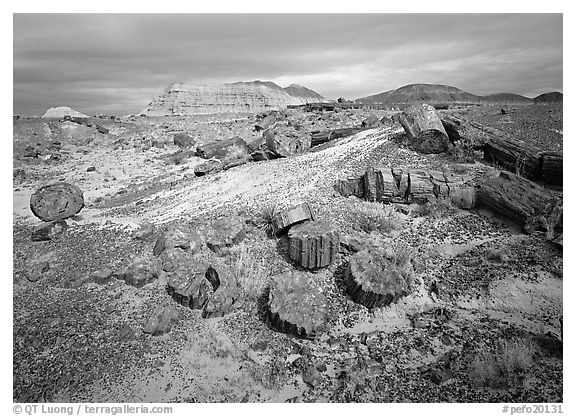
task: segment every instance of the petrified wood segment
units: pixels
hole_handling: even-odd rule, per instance
[[[326,142],[340,138],[350,136],[364,130],[366,128],[360,128],[355,127],[351,128],[344,128],[325,130],[316,132],[312,132],[311,137],[311,147],[317,146]]]
[[[244,222],[238,217],[233,216],[220,218],[212,222],[205,230],[205,238],[207,246],[215,253],[219,253],[227,247],[230,247],[239,243],[246,237]]]
[[[484,159],[490,162],[495,163],[503,168],[512,172],[516,172],[529,179],[538,179],[540,172],[541,160],[536,149],[520,141],[510,137],[500,137],[492,136],[484,146]]]
[[[552,215],[562,217],[557,214],[561,200],[548,190],[522,177],[508,172],[502,171],[499,176],[483,183],[477,194],[478,205],[485,207],[521,226],[527,231],[536,226],[546,229],[546,223],[561,223],[561,218],[553,219]]]
[[[448,150],[449,144],[448,136],[440,119],[432,106],[425,104],[420,104],[408,108],[401,113],[399,117],[399,122],[404,128],[415,150],[424,153],[440,153]]]
[[[352,178],[338,181],[334,186],[335,190],[345,197],[353,195],[371,202],[400,203],[423,203],[437,198],[448,197],[456,189],[468,187],[467,183],[473,177],[453,175],[441,172],[418,170],[406,170],[390,168],[368,168],[360,178]]]
[[[307,203],[303,203],[292,207],[278,214],[273,218],[272,223],[274,230],[276,233],[280,232],[293,225],[309,220],[314,220],[314,216],[312,211],[310,207]]]
[[[194,263],[190,262],[181,265],[169,275],[167,289],[168,293],[173,297],[175,301],[187,307],[194,309],[202,309],[207,303],[214,292],[214,288],[208,279],[206,279],[207,265],[203,263]]]
[[[43,221],[50,222],[65,219],[73,216],[80,212],[84,206],[83,192],[77,186],[63,182],[56,183],[43,186],[36,190],[30,199],[30,208],[34,215]]]
[[[563,185],[563,157],[562,152],[543,152],[538,155],[541,159],[541,176],[540,178],[543,182],[554,185]]]
[[[295,226],[291,228],[288,234],[289,244],[289,252],[290,258],[302,266],[310,269],[328,266],[334,259],[339,249],[339,230],[332,223],[322,220],[317,221],[309,221]]]
[[[355,254],[351,257],[345,274],[346,290],[353,300],[369,308],[376,308],[385,306],[410,293],[412,281],[412,268],[409,259],[403,258],[390,250],[365,249]]]
[[[272,325],[279,331],[292,334],[304,338],[313,338],[325,328],[328,316],[327,301],[324,295],[314,283],[308,274],[301,272],[287,272],[273,277],[270,289],[268,306]]]

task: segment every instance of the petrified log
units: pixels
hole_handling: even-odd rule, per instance
[[[318,221],[309,221],[292,227],[288,233],[289,245],[289,254],[291,259],[306,268],[313,269],[328,266],[334,259],[339,249],[340,240],[338,228],[328,221],[320,220]]]
[[[216,159],[210,159],[194,167],[194,174],[197,176],[204,176],[209,173],[216,172],[223,170],[223,164],[220,160]]]
[[[166,229],[162,231],[155,244],[153,252],[154,256],[159,256],[166,249],[178,248],[184,250],[189,250],[193,253],[197,253],[200,249],[202,242],[200,235],[196,231],[188,230],[183,226],[169,225]]]
[[[141,258],[137,259],[123,270],[113,273],[113,277],[123,280],[128,284],[140,289],[145,285],[154,281],[158,278],[160,270],[159,269],[159,265],[155,260],[148,258]]]
[[[411,141],[412,147],[416,150],[422,153],[439,153],[444,152],[449,149],[449,144],[448,136],[433,106],[425,104],[420,104],[408,108],[401,113],[399,117],[399,121],[402,125]]]
[[[236,280],[230,267],[214,264],[208,268],[206,275],[206,279],[211,283],[214,290],[214,294],[210,298],[203,308],[202,313],[203,318],[221,317],[230,312],[240,297],[241,293],[241,289]]]
[[[250,147],[247,144],[241,137],[236,136],[231,138],[204,145],[199,145],[196,149],[196,156],[206,159],[211,159],[215,158],[220,160],[224,163],[234,159],[240,159],[247,158],[251,151]]]
[[[311,133],[311,147],[317,146],[326,142],[340,138],[350,136],[364,130],[364,128],[340,128],[338,129],[334,129],[315,132]]]
[[[65,219],[76,215],[84,206],[83,192],[77,186],[63,182],[56,183],[43,186],[36,190],[30,199],[30,208],[34,215],[43,221],[50,222]]]
[[[483,183],[477,194],[478,205],[483,206],[503,217],[522,226],[528,232],[535,228],[547,229],[561,227],[561,213],[558,208],[561,204],[561,200],[548,190],[524,178],[503,170],[499,176]]]
[[[378,126],[380,124],[380,120],[377,116],[373,115],[372,115],[362,121],[361,126],[366,129],[378,127]]]
[[[266,140],[266,145],[269,151],[277,157],[287,157],[303,153],[310,149],[311,145],[311,138],[291,126],[283,125],[277,125],[275,128],[266,130],[263,134],[263,136]]]
[[[340,180],[334,185],[334,189],[344,196],[353,195],[371,202],[400,203],[424,203],[439,198],[448,198],[455,189],[468,187],[467,182],[473,178],[435,171],[413,170],[407,170],[388,168],[374,168],[370,167],[360,178],[351,178],[344,180]]]
[[[212,284],[206,277],[208,266],[203,263],[190,263],[183,264],[170,274],[168,278],[167,291],[176,301],[184,306],[194,309],[202,309],[208,302],[214,291]]]
[[[270,288],[268,305],[272,325],[281,332],[292,334],[304,338],[313,338],[326,327],[328,315],[327,301],[323,293],[319,290],[319,286],[314,284],[307,273],[295,271],[273,276]]]
[[[484,159],[490,162],[494,163],[511,172],[515,172],[529,179],[538,179],[541,169],[541,161],[537,149],[511,137],[500,137],[492,136],[484,146]]]
[[[40,226],[33,230],[31,237],[31,241],[47,241],[51,240],[68,228],[68,225],[65,220],[58,220]]]
[[[174,135],[173,141],[175,145],[181,148],[195,148],[197,144],[196,141],[192,137],[185,133],[178,133]]]
[[[276,117],[275,113],[272,113],[267,116],[255,124],[255,131],[265,130],[271,127],[276,121]]]
[[[354,301],[370,308],[376,308],[388,305],[400,298],[409,294],[411,290],[413,269],[408,258],[392,250],[384,249],[380,250],[370,249],[365,249],[353,255],[346,270],[345,275],[346,288],[348,293]]]
[[[314,220],[314,215],[310,207],[307,203],[303,203],[292,207],[274,216],[272,220],[272,225],[275,233],[278,233],[293,225],[309,220]]]
[[[538,155],[541,159],[541,174],[540,178],[543,182],[554,185],[563,185],[563,156],[562,152],[542,152]]]

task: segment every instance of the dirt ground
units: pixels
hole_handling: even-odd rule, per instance
[[[362,174],[369,165],[465,172],[474,175],[497,175],[497,169],[479,160],[461,164],[448,154],[422,155],[407,148],[400,139],[402,126],[392,123],[325,144],[298,156],[246,164],[197,178],[192,171],[203,160],[194,156],[176,165],[170,157],[178,150],[173,141],[174,133],[186,132],[203,144],[238,135],[250,143],[258,138],[253,114],[219,116],[99,119],[91,121],[110,130],[106,134],[69,122],[22,119],[14,121],[13,246],[13,400],[21,402],[563,402],[563,366],[561,333],[563,266],[563,251],[547,242],[542,233],[524,234],[515,226],[481,210],[463,210],[456,207],[441,208],[433,215],[398,214],[397,226],[392,231],[366,230],[357,224],[356,208],[364,202],[343,197],[333,190],[335,180]],[[283,251],[284,237],[269,237],[252,221],[271,203],[281,209],[307,201],[319,217],[336,223],[344,235],[382,247],[403,241],[411,248],[415,274],[414,292],[390,306],[370,311],[350,300],[340,280],[351,254],[341,252],[330,267],[309,273],[330,302],[330,329],[309,341],[275,331],[261,311],[262,294],[271,276],[292,268]],[[94,270],[122,268],[139,256],[150,256],[155,242],[133,239],[133,233],[142,223],[199,225],[232,213],[245,220],[247,237],[239,246],[270,269],[257,292],[224,317],[203,319],[200,311],[182,307],[168,295],[164,276],[139,289],[116,279],[103,286],[84,279]],[[476,107],[458,111],[465,117],[508,132],[546,150],[562,150],[562,106],[532,105],[508,109],[507,115],[494,106]],[[31,242],[31,231],[42,222],[29,211],[30,196],[41,184],[61,180],[75,184],[84,191],[85,209],[67,221],[70,227],[50,241]],[[294,109],[290,117],[323,127],[350,127],[371,114],[390,116],[385,110],[347,110],[337,114],[302,114]],[[155,337],[142,331],[157,308],[173,304],[180,316],[169,332]],[[45,260],[51,265],[38,282],[25,278],[33,265]],[[497,367],[498,357],[506,355],[508,368]],[[485,367],[496,367],[496,373],[486,375]],[[33,149],[39,156],[26,157]]]

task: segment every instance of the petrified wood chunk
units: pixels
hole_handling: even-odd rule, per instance
[[[84,206],[83,192],[77,186],[63,182],[59,182],[43,186],[36,190],[30,199],[30,208],[34,215],[43,221],[49,222],[68,218],[77,214]]]
[[[363,128],[338,128],[340,129],[322,130],[324,131],[313,132],[311,135],[311,147],[317,146],[326,142],[340,138],[350,136],[355,134],[365,129]]]
[[[414,149],[422,153],[440,153],[448,150],[450,143],[446,132],[442,123],[435,110],[432,106],[425,104],[419,104],[408,108],[400,114],[399,120],[411,140],[411,143]]]
[[[198,252],[202,243],[202,240],[199,234],[195,231],[187,230],[185,226],[169,225],[160,235],[157,240],[154,247],[153,254],[158,257],[165,249],[178,248],[185,250],[189,250],[193,253]]]
[[[227,247],[230,247],[239,243],[246,237],[246,233],[243,220],[238,217],[233,216],[220,218],[214,221],[206,228],[205,235],[206,244],[214,253],[219,253]]]
[[[294,271],[274,276],[270,287],[269,300],[269,307],[271,322],[274,327],[281,332],[288,333],[304,338],[313,338],[324,329],[327,323],[328,314],[327,301],[320,289],[312,280],[308,274]]]
[[[562,152],[543,152],[538,155],[541,159],[541,176],[540,178],[543,182],[554,185],[563,185],[563,156]]]
[[[203,308],[202,313],[202,318],[222,317],[230,312],[240,297],[241,289],[237,281],[234,276],[232,269],[228,266],[213,264],[207,269],[206,278],[211,284],[215,291]]]
[[[556,207],[561,206],[561,200],[548,190],[524,178],[503,170],[499,176],[483,183],[477,194],[478,205],[483,206],[519,225],[523,226],[527,232],[535,226],[546,229],[546,223],[561,225],[561,212],[558,219],[551,218],[558,216]]]
[[[331,223],[323,220],[317,221],[309,221],[292,227],[288,233],[290,258],[302,266],[310,269],[328,266],[334,259],[339,249],[339,229]]]
[[[484,159],[501,167],[512,172],[516,172],[529,179],[537,179],[539,175],[540,171],[541,160],[536,149],[522,142],[511,137],[502,137],[492,136],[484,146]]]
[[[275,113],[271,113],[255,124],[255,128],[254,126],[255,131],[265,130],[272,126],[276,121],[276,117]]]
[[[47,241],[51,240],[68,228],[68,225],[65,220],[59,220],[44,224],[43,224],[35,229],[34,230],[31,235],[31,241]]]
[[[266,140],[266,145],[269,151],[277,157],[287,157],[303,153],[309,150],[311,146],[311,139],[308,135],[301,132],[290,126],[277,126],[275,128],[264,131],[263,136]]]
[[[204,176],[210,173],[214,172],[218,172],[224,169],[224,165],[220,160],[216,159],[210,159],[194,167],[194,174],[197,176]]]
[[[409,294],[411,290],[413,270],[409,259],[397,252],[387,249],[366,249],[354,254],[351,258],[345,274],[346,288],[348,293],[354,301],[370,308],[375,308],[386,306],[400,298]]]
[[[173,297],[175,301],[186,307],[194,309],[202,309],[207,303],[214,292],[214,288],[208,279],[206,279],[206,274],[208,267],[205,263],[199,262],[189,262],[181,265],[169,275],[167,289],[168,293]]]
[[[128,284],[140,288],[149,283],[153,282],[158,278],[160,270],[159,269],[159,265],[154,259],[146,258],[139,258],[124,269],[118,272],[113,273],[114,277],[124,280]]]
[[[307,203],[303,203],[292,207],[278,214],[273,218],[272,222],[273,228],[276,233],[280,232],[293,225],[309,220],[314,220],[314,216],[312,211],[310,207]]]

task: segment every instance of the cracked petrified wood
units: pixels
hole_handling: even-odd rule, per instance
[[[563,156],[562,152],[543,152],[538,155],[541,159],[541,176],[540,178],[543,182],[554,185],[563,185]]]
[[[527,231],[537,228],[550,229],[558,228],[562,222],[561,205],[562,201],[547,189],[517,175],[502,170],[500,175],[483,183],[477,194],[477,200],[478,204],[513,222],[522,226]]]
[[[413,270],[409,259],[397,252],[387,249],[365,249],[352,256],[345,273],[346,290],[353,300],[369,308],[376,308],[388,305],[400,298],[410,293],[411,289]]]
[[[201,262],[189,262],[181,265],[175,270],[169,274],[167,288],[167,292],[173,297],[175,301],[186,307],[193,309],[202,309],[207,303],[215,290],[212,284],[206,277],[208,265]]]
[[[303,203],[292,207],[276,215],[272,220],[273,229],[277,233],[281,232],[289,227],[308,220],[314,220],[314,216],[312,211],[310,207],[307,203]]]
[[[309,221],[292,227],[288,233],[289,249],[289,255],[292,260],[303,267],[311,269],[328,266],[334,259],[339,249],[340,240],[338,228],[330,222],[323,220],[317,221]]]
[[[33,214],[40,219],[47,222],[65,219],[73,216],[80,212],[84,206],[83,192],[77,186],[63,182],[56,183],[43,186],[36,190],[30,199],[30,208]]]
[[[334,189],[342,195],[347,197],[352,195],[372,202],[397,203],[423,203],[440,198],[448,198],[454,190],[471,187],[467,184],[474,178],[472,176],[458,175],[434,171],[416,170],[406,170],[395,168],[374,168],[370,167],[360,178],[351,178],[340,180],[334,185]]]
[[[222,217],[215,220],[206,228],[204,232],[206,243],[210,250],[216,253],[219,253],[226,248],[234,246],[244,240],[246,236],[246,232],[243,220],[241,218],[234,216],[229,217]]]
[[[433,107],[427,104],[419,104],[408,108],[401,113],[399,117],[399,121],[402,125],[411,141],[411,143],[415,150],[424,153],[440,153],[448,150],[450,143],[448,136],[441,121]]]
[[[326,327],[328,315],[327,301],[319,286],[315,284],[307,273],[294,271],[281,274],[274,276],[271,283],[268,303],[271,323],[277,330],[304,338],[313,338]]]
[[[342,128],[326,130],[314,132],[311,133],[311,148],[319,145],[339,138],[351,136],[361,131],[365,130],[365,128],[353,127],[351,128]]]

